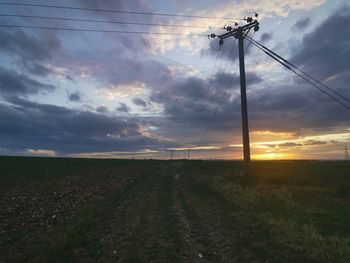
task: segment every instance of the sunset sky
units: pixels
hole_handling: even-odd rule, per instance
[[[226,32],[221,28],[237,22],[241,25],[247,23],[241,19],[259,13],[260,30],[251,36],[346,97],[350,99],[350,1],[318,0],[261,1],[153,0],[81,0],[33,1],[9,1],[13,3],[52,4],[72,7],[154,13],[180,14],[231,19],[211,19],[75,10],[22,6],[0,5],[0,24],[63,28],[72,28],[114,31],[160,32],[182,35],[163,35],[131,34],[0,27],[0,155],[91,157],[106,158],[169,158],[172,149],[176,158],[185,158],[186,149],[191,149],[191,158],[242,159],[242,147],[238,53],[238,46],[234,39],[226,39],[220,51],[218,41],[212,40],[212,48],[206,34]],[[246,45],[247,93],[252,159],[344,159],[344,146],[350,146],[350,111],[299,78],[252,45]],[[175,25],[183,27],[115,24],[1,16],[5,14],[38,16]]]

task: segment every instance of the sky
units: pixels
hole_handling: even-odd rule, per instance
[[[172,149],[176,158],[184,158],[190,148],[191,158],[214,159],[242,159],[242,148],[238,48],[237,41],[232,37],[225,40],[220,49],[217,39],[208,40],[207,34],[227,32],[222,27],[236,23],[242,26],[247,23],[242,18],[259,13],[260,30],[249,35],[346,97],[350,99],[350,5],[348,1],[338,0],[281,1],[263,0],[234,1],[182,0],[118,0],[61,0],[56,5],[92,9],[115,10],[149,13],[154,15],[49,8],[28,6],[0,5],[0,155],[105,158],[169,158]],[[350,111],[273,60],[254,46],[245,41],[245,55],[249,122],[252,159],[344,159],[344,147],[350,144]],[[71,31],[9,27],[2,25],[18,25],[57,28],[72,28],[114,31],[171,33],[175,35]],[[30,18],[22,16],[38,16],[154,24],[150,25],[137,25]],[[163,13],[193,16],[225,18],[219,19],[192,17],[160,16],[153,13]],[[10,1],[10,2],[53,5],[52,1]]]

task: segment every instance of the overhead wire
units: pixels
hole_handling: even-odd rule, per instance
[[[328,86],[319,80],[314,77],[310,74],[304,71],[287,60],[277,54],[273,51],[267,48],[267,47],[248,36],[247,35],[248,40],[252,41],[253,42],[261,47],[266,50],[270,52],[281,60],[286,63],[290,66],[296,69],[308,77],[333,93],[340,97],[346,101],[350,103],[350,99],[349,99],[333,89]]]
[[[0,17],[6,17],[27,18],[35,19],[54,20],[62,21],[83,22],[100,23],[113,24],[132,25],[153,26],[166,27],[187,28],[191,28],[208,29],[209,27],[194,25],[187,25],[165,24],[159,23],[131,22],[119,21],[101,20],[89,19],[85,19],[66,17],[56,17],[48,16],[28,15],[6,14],[0,14]]]
[[[37,7],[48,8],[60,9],[73,10],[87,11],[104,12],[116,13],[125,14],[142,15],[161,16],[172,17],[193,18],[204,19],[223,20],[227,20],[232,18],[222,17],[209,16],[191,15],[180,14],[164,13],[150,12],[132,11],[120,10],[106,9],[90,8],[78,7],[68,6],[50,5],[42,4],[22,3],[1,2],[0,5],[19,6]]]
[[[297,75],[316,88],[323,93],[337,102],[349,110],[350,110],[350,106],[347,105],[339,99],[328,93],[313,82],[309,79],[300,73],[298,72],[282,60],[278,57],[269,51],[269,49],[265,49],[260,46],[253,41],[251,39],[247,38],[251,43],[261,50],[270,57],[281,64],[282,65],[293,72]]]
[[[194,140],[197,135],[197,141],[201,138],[204,132],[208,125],[209,121],[209,119],[212,115],[213,111],[211,109],[206,115],[205,117],[204,124],[194,138]],[[225,64],[224,69],[221,73],[217,86],[219,86],[220,85],[223,78],[229,61],[233,53],[233,51],[236,41],[236,39],[235,39],[230,50],[229,56],[228,56]],[[226,95],[228,90],[232,83],[234,78],[234,75],[233,78],[230,80],[228,85],[224,93]],[[218,107],[219,105],[217,104],[214,113],[215,114],[217,113]]]
[[[220,47],[217,51],[217,52],[211,73],[209,79],[209,81],[207,85],[206,93],[208,93],[210,90],[211,83],[215,72],[217,62],[219,57],[221,53],[221,45]],[[202,121],[197,121],[197,122],[194,129],[195,130],[191,137],[190,138],[189,142],[186,143],[187,145],[191,143],[194,140],[196,132],[198,132],[197,129],[199,129],[200,123]]]
[[[174,33],[158,32],[138,31],[116,30],[91,29],[79,28],[56,27],[40,26],[18,25],[16,25],[0,24],[0,27],[5,28],[14,28],[35,29],[51,30],[66,31],[74,31],[89,32],[110,33],[131,34],[137,34],[158,35],[179,36],[198,36],[202,37],[207,35],[203,34],[189,33]]]
[[[246,53],[251,44],[251,42],[250,42],[246,45],[244,53],[245,52]],[[254,38],[256,31],[253,31],[253,34],[251,38],[252,40]],[[250,37],[248,35],[245,37]]]

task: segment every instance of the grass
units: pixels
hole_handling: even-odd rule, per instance
[[[290,254],[291,262],[301,261],[312,262],[347,262],[350,258],[350,234],[349,230],[350,224],[349,218],[350,168],[348,163],[342,162],[301,162],[257,162],[253,163],[251,178],[239,176],[236,170],[232,169],[232,163],[203,163],[199,166],[188,168],[188,172],[194,181],[194,185],[200,185],[201,190],[210,187],[211,196],[220,196],[219,202],[223,203],[227,202],[227,210],[245,212],[244,220],[254,217],[254,221],[267,229],[265,234],[273,237],[277,250],[286,249],[285,254]],[[271,254],[270,259],[275,255]],[[269,251],[273,251],[272,246]],[[209,192],[208,188],[205,192]]]
[[[243,176],[243,164],[239,162],[209,161],[148,161],[2,157],[0,163],[2,170],[0,177],[1,200],[0,205],[0,262],[151,262],[192,262],[196,261],[219,262],[350,262],[350,166],[349,162],[287,161],[252,162],[251,176]]]

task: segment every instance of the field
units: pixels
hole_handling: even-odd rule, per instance
[[[253,162],[251,176],[243,176],[243,163],[231,161],[192,161],[114,160],[1,157],[0,162],[0,262],[338,262],[350,262],[350,162],[288,161]]]

